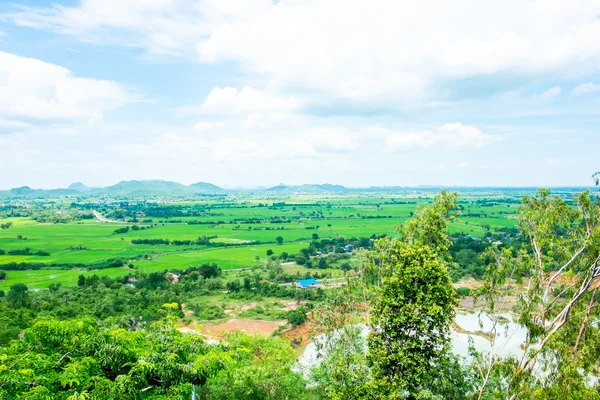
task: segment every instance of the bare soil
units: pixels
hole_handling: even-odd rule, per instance
[[[206,336],[214,338],[222,338],[227,332],[240,331],[251,335],[256,334],[266,337],[271,336],[274,331],[287,323],[285,320],[273,321],[242,319],[231,319],[227,321],[219,324],[210,325],[206,324],[196,329]]]

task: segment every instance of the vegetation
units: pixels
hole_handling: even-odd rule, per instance
[[[600,399],[600,391],[590,379],[599,369],[600,200],[593,192],[535,193],[462,193],[372,194],[251,196],[230,199],[226,194],[184,201],[155,202],[130,199],[109,201],[87,198],[23,202],[10,200],[0,208],[0,382],[0,399],[38,399],[189,398],[194,386],[199,399],[544,399],[557,398]],[[491,328],[472,333],[489,341],[489,351],[472,345],[467,358],[453,354],[452,332],[459,306],[470,305],[491,321]],[[519,355],[502,353],[502,323],[512,318],[526,333]],[[295,346],[306,342],[306,331],[312,331],[318,359],[303,370],[297,363]],[[272,329],[257,336],[226,328],[232,321],[271,325]],[[296,289],[295,280],[316,278],[318,288]],[[110,222],[93,221],[97,212]]]

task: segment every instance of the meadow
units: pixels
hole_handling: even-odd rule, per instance
[[[356,238],[393,234],[395,225],[407,220],[418,207],[431,201],[431,195],[419,193],[412,195],[307,195],[272,197],[249,196],[214,200],[195,200],[166,203],[175,214],[141,215],[139,210],[148,209],[148,203],[135,203],[121,207],[104,204],[97,207],[100,213],[109,217],[123,211],[127,216],[114,222],[102,222],[96,219],[74,220],[64,223],[39,223],[32,217],[2,218],[3,223],[12,222],[11,228],[0,230],[0,247],[6,254],[0,256],[0,264],[31,262],[53,264],[84,264],[84,268],[72,269],[49,269],[22,271],[7,271],[8,279],[0,282],[0,289],[5,289],[15,283],[25,283],[34,288],[45,288],[52,282],[59,282],[63,285],[75,285],[79,274],[92,272],[100,276],[116,277],[131,273],[130,265],[143,273],[215,262],[222,270],[248,268],[265,263],[268,249],[276,255],[283,253],[296,254],[315,238]],[[464,194],[460,201],[462,212],[450,225],[449,233],[459,232],[482,238],[487,232],[515,226],[519,198],[509,194],[484,193]],[[211,245],[179,245],[131,244],[134,240],[153,239],[184,240],[194,241],[203,236],[210,237]],[[86,265],[114,258],[126,259],[125,267],[94,270]],[[73,205],[66,201],[43,206],[44,214],[73,212]],[[8,251],[29,248],[31,252],[44,251],[50,255],[9,255]],[[144,228],[120,233],[114,230],[134,225]],[[186,216],[187,211],[201,208],[195,215]],[[279,236],[284,240],[282,244],[276,243]]]

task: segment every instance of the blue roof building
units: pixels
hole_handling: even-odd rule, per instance
[[[310,279],[305,279],[296,281],[296,287],[299,288],[303,289],[311,287],[314,287],[318,284],[317,283],[316,279],[312,278]]]

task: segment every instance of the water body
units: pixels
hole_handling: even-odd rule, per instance
[[[451,335],[453,352],[458,355],[464,357],[468,357],[468,352],[469,338],[471,338],[476,350],[480,352],[490,352],[504,357],[511,355],[519,357],[523,354],[522,345],[526,341],[527,330],[514,322],[510,313],[501,315],[502,321],[496,324],[496,334],[493,343],[487,338],[474,334],[469,334],[458,332],[453,330]],[[455,323],[463,330],[475,333],[479,332],[492,333],[494,326],[493,320],[487,315],[475,313],[470,313],[466,314],[456,314]]]
[[[514,355],[518,357],[524,353],[520,346],[525,342],[526,336],[526,329],[514,322],[510,314],[506,314],[502,315],[503,322],[498,322],[496,329],[496,337],[493,343],[485,337],[475,334],[478,332],[484,332],[489,334],[493,328],[493,321],[486,315],[476,313],[456,314],[455,323],[464,331],[474,332],[471,334],[463,333],[453,330],[451,333],[451,343],[453,352],[462,357],[468,357],[469,338],[471,338],[476,350],[480,352],[491,352],[503,356]],[[311,342],[305,348],[298,361],[301,368],[309,368],[317,362],[317,351],[315,343]],[[364,326],[362,330],[365,337],[368,333],[368,327]],[[314,340],[319,341],[319,335]]]

